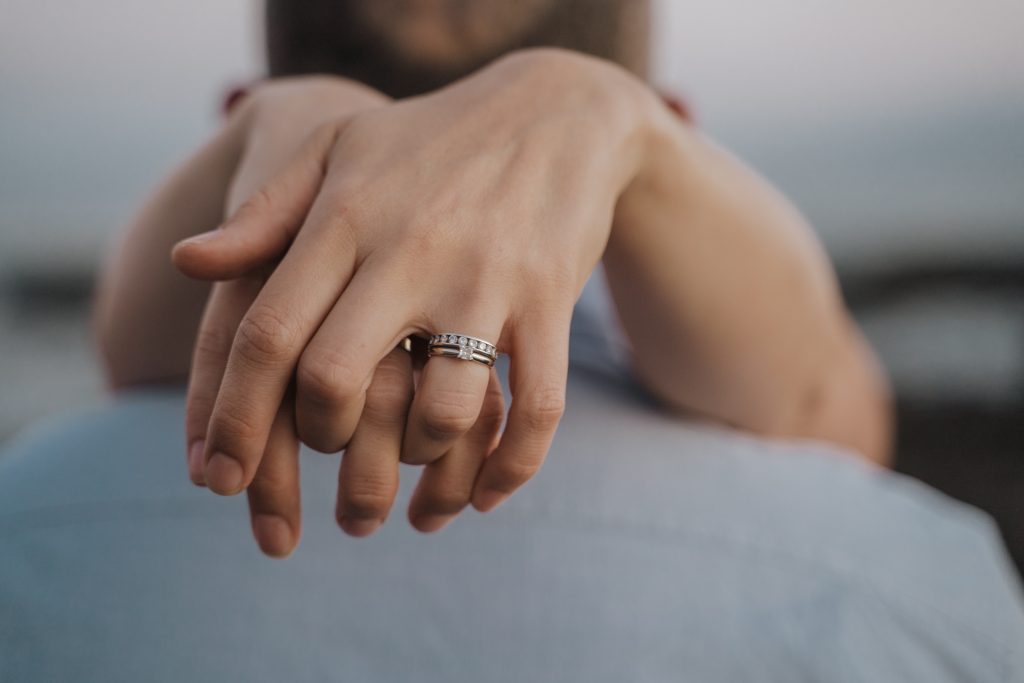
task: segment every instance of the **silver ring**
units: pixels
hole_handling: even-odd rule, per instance
[[[432,336],[428,343],[428,356],[442,356],[478,362],[490,367],[494,365],[498,355],[495,345],[485,340],[462,334],[445,333]]]

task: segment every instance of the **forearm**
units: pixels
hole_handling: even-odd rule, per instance
[[[241,150],[241,126],[235,121],[226,126],[216,137],[181,166],[150,198],[122,236],[101,275],[94,323],[97,342],[109,384],[114,388],[179,380],[187,375],[196,330],[209,289],[208,284],[188,279],[174,268],[170,260],[171,247],[179,240],[216,227],[223,218],[226,194]]]
[[[623,324],[635,350],[635,370],[643,382],[669,405],[767,435],[818,438],[849,446],[880,462],[887,460],[891,435],[887,382],[844,306],[831,265],[809,226],[780,194],[740,163],[687,126],[660,119],[643,169],[619,200],[610,241],[604,257],[609,283]]]
[[[181,240],[216,228],[247,199],[260,196],[259,189],[295,156],[317,128],[360,109],[382,105],[387,99],[369,88],[345,79],[327,76],[308,76],[271,80],[255,87],[237,108],[218,135],[178,169],[151,198],[125,234],[102,278],[96,316],[97,339],[113,387],[182,379],[187,375],[199,322],[209,290],[209,284],[186,277],[172,265],[171,250]]]

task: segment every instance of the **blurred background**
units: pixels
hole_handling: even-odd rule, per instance
[[[700,125],[761,170],[795,200],[814,223],[839,269],[847,298],[891,373],[900,401],[898,468],[996,515],[1018,564],[1024,563],[1024,36],[1024,3],[1017,0],[718,1],[656,0],[654,82],[691,103]],[[87,324],[91,283],[107,244],[155,182],[216,126],[225,89],[262,73],[261,4],[255,0],[0,0],[0,443],[39,417],[97,400],[103,390],[92,358]]]

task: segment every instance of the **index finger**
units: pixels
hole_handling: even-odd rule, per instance
[[[212,413],[205,446],[205,477],[207,485],[213,492],[228,495],[238,493],[250,483],[265,449],[271,424],[294,372],[300,356],[350,279],[355,265],[354,252],[329,233],[339,234],[331,228],[338,220],[322,195],[283,261],[273,273],[239,325]]]
[[[205,485],[203,477],[205,444],[210,418],[228,359],[235,331],[263,284],[262,278],[249,277],[227,282],[218,282],[213,287],[200,323],[194,348],[186,397],[186,436],[189,475],[194,484]]]

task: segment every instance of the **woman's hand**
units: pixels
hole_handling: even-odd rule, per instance
[[[399,450],[375,442],[365,450],[365,461],[388,459],[351,507],[339,499],[339,514],[372,531],[388,514],[398,463],[437,463],[436,490],[444,492],[449,512],[470,501],[483,512],[496,506],[539,469],[563,410],[569,326],[573,303],[605,247],[616,200],[638,170],[646,141],[644,121],[650,94],[623,72],[600,61],[546,49],[506,58],[471,78],[431,95],[352,114],[319,129],[290,165],[245,202],[220,230],[180,244],[173,255],[178,266],[193,277],[220,279],[241,275],[284,253],[284,257],[238,322],[229,353],[225,336],[206,346],[211,388],[219,379],[202,448],[205,481],[218,494],[240,493],[257,476],[294,377],[297,432],[312,448],[332,452],[348,446],[347,461],[357,450],[363,423],[397,413],[400,401],[386,391],[392,410],[372,410],[374,373],[405,336],[458,332],[490,340],[511,357],[512,404],[507,426],[496,449],[483,428],[474,448],[456,454],[452,447],[482,421],[497,427],[485,407],[498,392],[493,372],[475,363],[435,357],[426,366],[409,409]]]

